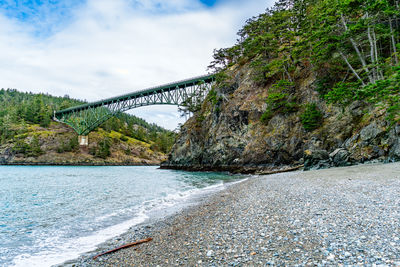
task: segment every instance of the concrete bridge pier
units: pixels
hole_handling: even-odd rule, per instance
[[[78,137],[78,141],[80,146],[88,146],[88,136],[84,136],[80,135]]]

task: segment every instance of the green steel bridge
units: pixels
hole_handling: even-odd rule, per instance
[[[196,77],[176,82],[166,84],[114,97],[61,110],[54,113],[54,120],[67,124],[75,130],[79,136],[85,136],[117,113],[144,106],[165,104],[172,105],[188,106],[192,103],[198,103],[203,101],[210,89],[215,79],[215,75],[211,74]]]

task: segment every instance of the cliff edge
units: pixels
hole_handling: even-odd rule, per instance
[[[216,83],[201,106],[192,105],[188,108],[194,115],[183,127],[168,160],[162,167],[198,170],[238,170],[242,172],[261,170],[288,169],[304,165],[305,169],[348,165],[369,161],[396,161],[400,159],[400,26],[399,19],[400,13],[399,5],[390,1],[361,3],[352,1],[279,0],[262,14],[248,19],[238,34],[235,46],[214,50],[214,58],[209,67],[216,75]]]
[[[317,79],[312,72],[303,72],[302,77],[297,80],[297,88],[291,97],[298,103],[313,103],[321,115],[316,130],[306,130],[302,116],[305,112],[306,107],[299,107],[289,112],[278,112],[271,114],[267,121],[262,118],[268,108],[267,99],[273,89],[273,82],[263,87],[253,82],[251,70],[245,67],[237,67],[230,70],[230,77],[223,87],[216,87],[209,95],[199,111],[184,124],[167,161],[162,164],[162,168],[169,168],[193,170],[221,170],[246,172],[271,170],[298,166],[304,164],[305,169],[335,166],[343,166],[375,160],[380,161],[400,161],[400,123],[391,124],[386,120],[387,110],[361,101],[356,101],[344,108],[328,104],[315,89]]]

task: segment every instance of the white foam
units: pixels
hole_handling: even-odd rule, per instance
[[[221,181],[221,183],[213,185],[203,188],[197,188],[179,192],[169,194],[164,197],[145,202],[142,207],[144,210],[144,212],[148,212],[160,210],[170,207],[172,207],[179,203],[183,203],[189,199],[194,197],[198,195],[214,192],[224,189],[224,185]]]
[[[41,267],[52,266],[79,257],[83,253],[94,250],[96,249],[97,245],[104,242],[109,239],[125,232],[131,227],[145,221],[148,217],[144,214],[139,214],[135,218],[113,226],[104,229],[96,232],[92,235],[69,240],[62,242],[57,238],[52,238],[53,240],[48,239],[44,242],[54,242],[54,249],[45,251],[32,255],[22,254],[14,258],[12,266],[23,267],[27,266],[36,267]]]
[[[42,241],[44,244],[38,244],[39,247],[48,247],[48,243],[53,244],[53,249],[40,252],[33,255],[25,254],[21,254],[14,258],[11,266],[21,267],[30,266],[34,267],[38,266],[43,267],[56,265],[77,258],[82,254],[96,249],[98,245],[108,240],[125,232],[131,227],[141,223],[150,217],[146,214],[173,206],[179,203],[183,203],[189,199],[200,195],[219,191],[225,188],[225,184],[223,182],[203,188],[197,188],[170,194],[164,197],[144,202],[141,206],[137,215],[132,219],[96,232],[89,236],[68,240],[61,240],[58,236]],[[117,211],[100,217],[95,221],[101,221],[117,215]],[[234,184],[242,182],[248,179],[244,179],[228,184]]]
[[[96,222],[100,222],[108,219],[114,216],[118,215],[118,213],[116,212],[112,212],[112,213],[101,216],[96,218],[95,220]]]

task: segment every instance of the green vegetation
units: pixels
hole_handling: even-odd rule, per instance
[[[0,89],[0,145],[12,144],[13,152],[21,154],[28,157],[38,157],[44,153],[40,148],[42,135],[57,135],[57,133],[49,129],[53,123],[51,117],[54,111],[66,108],[84,103],[81,101],[72,99],[67,96],[63,97],[55,97],[45,94],[37,94],[20,92],[14,89]],[[121,113],[107,121],[99,127],[109,134],[113,131],[121,133],[121,141],[128,141],[129,138],[133,138],[148,144],[155,151],[159,151],[165,153],[169,152],[175,139],[175,134],[154,124],[149,124],[143,120],[129,114]],[[56,152],[60,153],[69,152],[77,152],[79,148],[78,141],[76,135],[71,135],[60,139]],[[108,141],[103,141],[98,144],[99,148],[93,155],[103,158],[108,156],[110,152],[110,146],[107,150]]]
[[[396,67],[398,68],[394,68],[394,73],[387,78],[376,82],[358,90],[355,99],[361,99],[373,103],[383,105],[383,107],[387,107],[388,118],[391,123],[400,122],[400,67]]]
[[[193,93],[189,94],[187,98],[182,103],[178,108],[179,112],[181,112],[182,116],[184,116],[190,113],[195,113],[199,111],[200,111],[206,91],[206,87],[204,87],[204,83],[199,82],[197,85],[198,88]]]
[[[100,158],[105,159],[111,154],[110,147],[111,149],[111,140],[109,137],[105,137],[107,138],[102,139],[97,145],[90,148],[89,153],[95,156]]]
[[[300,117],[304,128],[308,131],[312,131],[320,127],[323,118],[322,114],[318,109],[315,103],[311,103],[306,105],[305,110],[301,115]]]
[[[38,124],[42,127],[49,127],[51,120],[51,115],[53,111],[59,108],[65,108],[73,105],[83,103],[79,101],[71,99],[68,96],[64,97],[53,97],[49,95],[28,93],[21,93],[14,89],[10,89],[6,90],[2,89],[0,91],[0,144],[14,138],[14,136],[26,133],[28,130],[27,125]]]
[[[210,91],[207,96],[207,99],[213,106],[217,104],[218,100],[217,97],[217,93],[215,89],[214,89],[210,90]]]
[[[269,91],[269,94],[266,100],[267,106],[266,111],[262,114],[261,119],[262,122],[266,123],[275,115],[279,113],[283,114],[287,114],[295,112],[298,110],[298,105],[295,100],[297,99],[292,95],[290,93],[294,85],[293,83],[285,80],[282,80],[277,83],[272,85]]]
[[[39,142],[39,140],[37,136],[34,136],[28,145],[24,140],[21,140],[21,139],[16,142],[13,147],[13,151],[16,153],[20,153],[25,155],[28,157],[37,157],[43,154],[44,153],[41,149]]]
[[[172,147],[175,141],[175,134],[171,132],[164,132],[160,134],[159,134],[150,148],[155,151],[160,151],[164,153],[168,153]]]
[[[214,58],[209,67],[217,73],[225,73],[231,66],[247,64],[251,68],[254,81],[263,87],[269,84],[291,84],[285,89],[270,87],[266,101],[268,106],[261,119],[265,122],[278,113],[286,114],[295,111],[300,104],[296,98],[300,80],[311,73],[316,77],[315,89],[327,102],[344,107],[356,100],[360,100],[384,107],[388,113],[388,118],[392,123],[400,121],[399,92],[400,11],[400,1],[396,0],[279,0],[272,8],[256,17],[250,18],[238,33],[239,37],[236,46],[214,50]],[[216,82],[224,83],[225,79]],[[306,111],[311,108],[307,106]]]
[[[59,153],[70,152],[76,151],[79,149],[79,145],[78,140],[77,138],[72,138],[68,140],[65,140],[61,141],[61,145],[57,148],[57,152]]]

